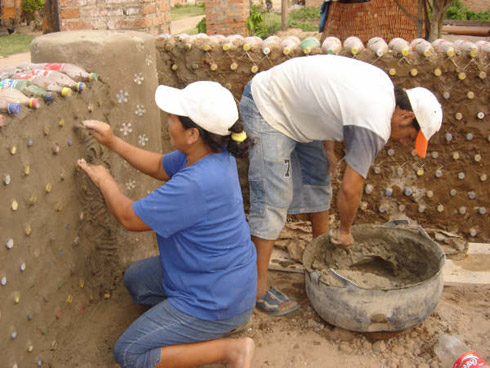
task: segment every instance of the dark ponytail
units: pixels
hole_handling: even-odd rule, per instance
[[[208,132],[195,123],[189,117],[181,116],[177,116],[185,129],[196,128],[199,132],[200,136],[203,140],[212,150],[212,151],[217,153],[222,151],[224,146],[234,157],[243,158],[248,155],[248,137],[242,142],[238,142],[232,139],[232,134],[224,136]],[[239,133],[243,132],[243,125],[239,119],[229,130],[233,133]]]

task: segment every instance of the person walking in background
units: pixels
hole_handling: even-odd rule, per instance
[[[248,142],[238,118],[238,110],[231,92],[215,82],[193,82],[183,89],[161,86],[156,89],[155,98],[158,107],[169,114],[168,127],[172,143],[177,150],[164,155],[143,150],[115,137],[109,125],[98,121],[83,121],[84,125],[97,141],[117,153],[138,170],[166,183],[141,200],[133,201],[126,197],[106,168],[87,164],[84,159],[77,160],[79,165],[101,191],[111,212],[124,227],[131,231],[155,231],[160,255],[135,262],[125,271],[124,282],[134,301],[151,307],[126,330],[115,344],[114,355],[120,367],[189,367],[223,361],[235,368],[250,368],[255,343],[250,338],[228,339],[223,337],[248,321],[255,307],[257,273],[255,248],[251,241],[243,206],[243,200],[234,156],[246,155]]]
[[[329,172],[333,170],[337,160],[333,148],[334,141],[344,141],[346,166],[337,197],[337,208],[341,226],[330,236],[333,243],[345,248],[353,243],[351,229],[362,195],[364,180],[376,156],[389,140],[405,143],[415,141],[416,154],[425,158],[428,141],[442,126],[442,109],[437,99],[429,90],[420,87],[407,90],[395,87],[384,71],[370,64],[354,59],[333,55],[318,55],[291,59],[256,75],[245,87],[240,104],[240,113],[251,144],[249,155],[250,212],[248,218],[252,239],[256,246],[258,275],[257,308],[273,315],[283,315],[300,308],[298,303],[273,286],[268,287],[267,272],[273,245],[285,223],[287,214],[306,213],[311,218],[313,238],[328,232],[330,203],[332,192]]]

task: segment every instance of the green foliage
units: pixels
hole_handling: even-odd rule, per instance
[[[259,5],[251,5],[249,16],[246,20],[245,25],[248,30],[249,35],[255,35],[259,37],[263,37],[264,27],[264,12],[263,8]]]
[[[22,8],[23,16],[26,20],[28,24],[35,19],[35,15],[34,15],[36,11],[40,11],[43,9],[44,5],[44,0],[22,0]]]
[[[290,11],[288,17],[293,20],[304,19],[320,19],[320,7],[304,7]]]
[[[6,56],[15,54],[20,53],[29,52],[31,40],[36,36],[18,33],[15,33],[11,35],[0,36],[0,56]]]
[[[201,2],[196,5],[183,4],[177,4],[171,8],[171,20],[173,21],[181,19],[205,14],[204,2]]]
[[[490,21],[490,8],[485,11],[477,12],[471,10],[463,3],[459,0],[455,0],[450,6],[446,14],[446,19],[463,20],[475,20]]]
[[[196,28],[198,33],[206,33],[207,30],[206,25],[206,17],[203,17],[197,25]]]
[[[317,31],[319,27],[318,23],[316,24],[314,24],[310,22],[299,22],[295,20],[292,20],[288,22],[288,28],[299,28],[303,31],[308,32],[313,31]]]

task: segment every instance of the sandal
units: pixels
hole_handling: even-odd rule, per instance
[[[263,297],[256,301],[256,305],[259,309],[268,314],[276,316],[280,316],[288,314],[295,311],[301,307],[294,298],[290,298],[279,290],[272,286],[271,286]],[[281,306],[289,302],[294,302],[293,306],[286,308],[280,309]]]

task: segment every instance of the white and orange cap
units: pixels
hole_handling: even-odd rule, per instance
[[[417,155],[425,159],[429,140],[441,127],[443,115],[441,106],[435,95],[427,89],[422,87],[417,87],[415,88],[406,90],[411,106],[420,127],[420,130],[417,135],[415,142],[415,148]]]
[[[239,118],[237,106],[232,93],[217,82],[209,81],[198,81],[192,83],[181,89],[171,87],[162,85],[158,86],[155,93],[155,99],[156,103],[160,109],[170,114],[188,117],[199,126],[209,132],[223,136],[231,134],[229,130]]]

